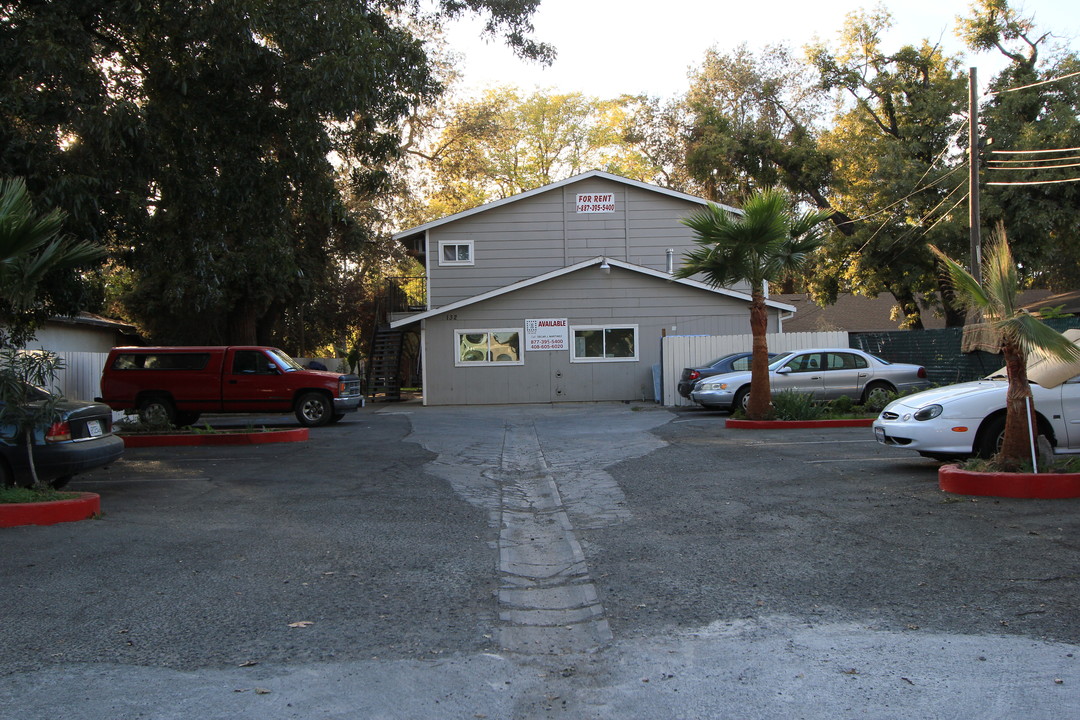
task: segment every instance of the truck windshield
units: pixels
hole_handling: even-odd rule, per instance
[[[265,351],[283,372],[289,372],[303,369],[303,367],[288,355],[279,349],[273,348]]]

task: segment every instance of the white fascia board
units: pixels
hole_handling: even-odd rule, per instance
[[[703,206],[709,204],[708,200],[677,191],[626,178],[598,170],[594,170],[506,198],[497,200],[426,223],[394,234],[391,238],[395,241],[424,232],[433,228],[541,194],[567,185],[594,178],[604,179],[687,201]],[[714,203],[732,213],[742,214],[741,210],[730,206]]]
[[[588,260],[499,288],[392,322],[389,326],[394,329],[407,325],[525,288],[592,266],[598,266],[606,261],[609,266],[619,268],[720,295],[747,302],[753,300],[749,294],[737,291],[715,287],[695,280],[674,278],[667,273],[601,256]],[[782,311],[795,312],[796,308],[791,305],[766,299],[766,306]]]

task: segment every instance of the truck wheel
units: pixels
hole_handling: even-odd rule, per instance
[[[193,425],[199,418],[201,413],[195,412],[187,412],[177,411],[175,418],[175,422],[178,427],[183,427]]]
[[[176,418],[176,411],[171,401],[167,398],[160,396],[154,396],[141,401],[138,410],[139,419],[145,424],[152,426],[173,425]]]
[[[306,427],[316,427],[328,424],[332,418],[332,412],[330,400],[327,396],[319,392],[307,392],[299,397],[295,406],[295,415],[300,424]]]

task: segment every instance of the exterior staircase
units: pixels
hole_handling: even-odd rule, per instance
[[[376,330],[372,343],[366,374],[367,397],[371,399],[400,400],[401,394],[401,381],[400,368],[404,333],[399,330],[393,330],[386,326],[381,326]]]

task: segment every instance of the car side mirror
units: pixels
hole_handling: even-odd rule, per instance
[[[794,370],[789,366],[785,366],[778,369],[776,374],[790,374]]]

